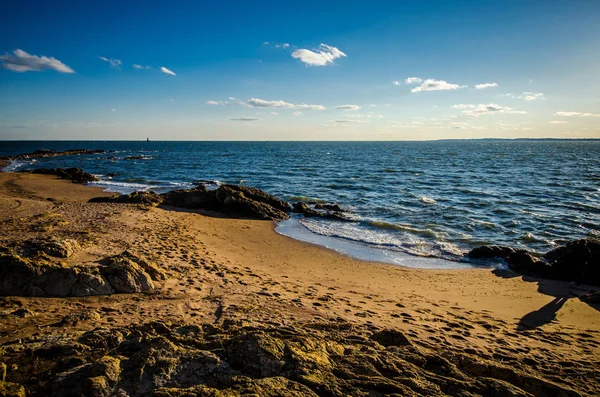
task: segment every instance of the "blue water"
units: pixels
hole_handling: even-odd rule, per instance
[[[173,189],[191,187],[200,180],[256,186],[289,201],[316,200],[339,203],[349,209],[354,222],[347,223],[299,218],[282,224],[279,231],[310,242],[328,241],[351,242],[373,250],[458,260],[467,250],[482,244],[504,244],[544,252],[572,239],[600,235],[600,141],[531,141],[475,140],[470,141],[396,142],[45,142],[0,142],[0,154],[16,154],[41,149],[61,150],[79,148],[113,150],[105,154],[53,158],[13,163],[8,170],[17,170],[39,167],[80,167],[103,178],[98,185],[110,190],[124,193],[149,189],[161,192]],[[126,156],[145,156],[140,160],[125,160]],[[114,178],[106,177],[107,173],[119,173]]]

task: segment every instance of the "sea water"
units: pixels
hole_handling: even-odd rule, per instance
[[[108,153],[48,158],[13,162],[7,170],[15,171],[43,167],[79,167],[100,177],[100,181],[93,184],[110,191],[129,193],[136,190],[153,190],[159,192],[192,187],[201,182],[214,184],[231,183],[257,187],[288,201],[317,201],[338,203],[348,210],[352,223],[295,216],[279,224],[277,231],[292,237],[326,246],[365,259],[417,266],[411,257],[431,257],[460,262],[465,251],[483,244],[501,244],[524,248],[541,253],[574,239],[600,235],[600,140],[462,140],[457,141],[400,142],[97,142],[0,142],[0,155],[18,154],[41,149],[105,149]],[[430,267],[452,266],[447,261],[429,262]]]

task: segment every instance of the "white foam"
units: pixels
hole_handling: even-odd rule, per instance
[[[430,269],[450,269],[471,268],[475,267],[472,263],[456,262],[438,258],[425,257],[421,257],[394,250],[370,246],[347,240],[330,236],[316,234],[312,232],[296,219],[292,218],[278,223],[276,229],[277,233],[302,241],[319,245],[360,260],[370,261],[393,264],[406,267]]]

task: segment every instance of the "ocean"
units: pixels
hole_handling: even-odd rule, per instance
[[[296,217],[278,224],[277,231],[292,237],[329,247],[362,258],[409,265],[414,262],[411,258],[439,258],[422,267],[443,267],[463,262],[463,254],[472,248],[484,244],[502,244],[542,253],[573,239],[595,236],[600,238],[600,140],[459,140],[453,141],[391,142],[191,142],[171,141],[151,142],[111,141],[101,142],[51,141],[0,142],[0,155],[13,155],[41,149],[106,149],[108,153],[15,161],[6,171],[46,167],[79,167],[100,177],[101,181],[94,184],[108,190],[123,193],[139,190],[165,191],[192,187],[201,182],[242,184],[259,188],[288,201],[320,201],[337,203],[349,210],[352,223]]]

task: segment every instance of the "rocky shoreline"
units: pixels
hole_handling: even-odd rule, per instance
[[[248,396],[418,396],[422,395],[569,396],[596,395],[600,390],[600,352],[597,298],[569,299],[573,291],[566,282],[496,276],[488,270],[420,271],[357,261],[274,234],[270,223],[252,220],[286,219],[293,210],[313,216],[344,213],[336,204],[308,203],[294,206],[258,189],[227,184],[210,191],[205,186],[159,194],[146,192],[81,199],[73,195],[57,202],[44,187],[32,192],[36,183],[57,183],[67,192],[83,187],[47,178],[46,172],[0,175],[0,220],[3,231],[0,251],[0,396]],[[557,267],[548,275],[567,274],[569,268],[588,281],[597,269],[597,241],[578,240],[541,257],[506,247],[482,247],[470,252],[471,259],[501,258],[516,270],[527,256],[535,266]],[[558,309],[567,303],[568,307],[557,321]],[[533,275],[537,267],[522,272]],[[547,293],[556,298],[548,304]]]

